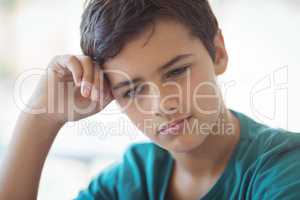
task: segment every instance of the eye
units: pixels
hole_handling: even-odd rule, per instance
[[[123,98],[131,98],[135,97],[136,94],[142,91],[143,91],[144,87],[137,85],[139,86],[136,86],[133,90],[129,90],[127,91],[123,94]]]
[[[168,79],[168,77],[177,76],[181,75],[181,74],[185,73],[190,66],[189,64],[188,66],[186,66],[172,70],[165,74],[167,75],[165,75]]]

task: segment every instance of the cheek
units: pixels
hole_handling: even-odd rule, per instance
[[[191,88],[190,86],[191,94],[189,100],[189,102],[192,106],[192,111],[195,116],[202,121],[208,121],[206,122],[213,121],[218,115],[218,113],[220,109],[221,101],[220,91],[216,83],[213,78],[209,76],[208,72],[206,76],[200,74],[196,72],[191,78]]]
[[[151,138],[155,135],[155,132],[159,124],[155,122],[155,121],[152,116],[153,115],[147,114],[145,113],[133,105],[129,106],[128,106],[125,112],[128,117],[135,126],[144,134],[145,134]]]

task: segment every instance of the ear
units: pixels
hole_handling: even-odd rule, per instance
[[[215,73],[216,75],[220,75],[224,73],[226,70],[228,62],[228,55],[225,47],[224,40],[222,33],[223,32],[219,29],[214,39],[215,51],[215,63],[214,61]]]

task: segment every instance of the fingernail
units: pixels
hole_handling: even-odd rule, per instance
[[[91,83],[90,83],[86,81],[82,81],[81,94],[82,92],[83,96],[88,97],[90,94],[92,86]]]

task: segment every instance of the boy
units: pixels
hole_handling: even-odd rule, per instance
[[[152,141],[148,143],[133,144],[126,151],[122,160],[108,167],[92,180],[88,187],[79,193],[76,199],[233,199],[298,199],[300,184],[300,162],[297,158],[300,152],[300,135],[281,129],[274,129],[255,121],[243,114],[225,106],[216,78],[227,70],[228,58],[223,37],[217,21],[207,1],[203,0],[92,0],[88,4],[83,15],[81,26],[81,46],[85,56],[57,56],[49,65],[47,75],[43,76],[37,89],[29,103],[32,110],[52,106],[52,112],[37,114],[24,112],[20,115],[2,174],[0,193],[2,199],[32,199],[36,198],[40,175],[45,159],[59,129],[68,121],[81,119],[101,111],[111,101],[115,99],[131,120]],[[59,82],[70,92],[69,82],[74,83],[74,93],[65,92],[63,96],[58,95]],[[49,89],[54,90],[55,101],[49,97]],[[59,104],[63,105],[64,112],[57,112]],[[72,109],[75,108],[92,108],[90,109]]]

